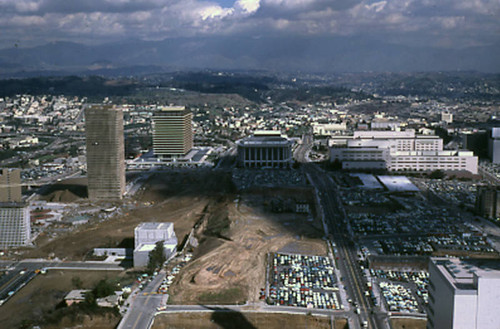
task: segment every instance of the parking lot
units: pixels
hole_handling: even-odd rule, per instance
[[[383,281],[379,283],[380,289],[385,301],[385,306],[386,304],[388,312],[415,313],[423,313],[422,309],[419,305],[417,301],[410,288],[401,284],[397,284],[389,282]]]
[[[269,278],[269,290],[268,303],[279,305],[338,310],[343,308],[339,298],[337,282],[332,261],[327,257],[292,254],[274,254],[271,259]]]
[[[254,187],[294,187],[307,185],[305,177],[301,171],[290,169],[291,170],[283,169],[278,170],[274,169],[234,169],[232,175],[233,181],[238,189],[246,189]]]
[[[369,271],[370,277],[375,279],[381,282],[398,282],[407,283],[411,284],[410,287],[414,295],[419,296],[417,298],[422,306],[428,304],[428,293],[429,273],[426,271],[393,271],[391,270],[387,271],[376,269],[370,269]]]

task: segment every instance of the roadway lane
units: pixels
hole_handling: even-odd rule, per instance
[[[329,238],[336,246],[336,251],[337,263],[342,276],[342,280],[346,288],[346,291],[351,298],[359,307],[359,314],[357,326],[360,327],[363,322],[367,320],[368,328],[384,328],[383,319],[375,314],[377,310],[372,303],[371,299],[364,294],[367,289],[365,277],[363,275],[357,260],[357,250],[351,238],[349,225],[346,214],[338,194],[338,188],[329,175],[313,163],[308,162],[307,155],[313,144],[313,139],[311,135],[304,135],[302,139],[302,144],[298,147],[294,155],[296,160],[302,163],[302,169],[318,192],[319,197],[325,220],[329,234]]]
[[[153,320],[158,308],[163,300],[163,294],[158,294],[156,293],[159,287],[166,276],[166,271],[162,270],[144,289],[143,291],[139,291],[132,302],[130,307],[120,323],[117,329],[148,329]]]

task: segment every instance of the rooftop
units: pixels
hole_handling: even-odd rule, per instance
[[[139,230],[143,229],[148,230],[166,230],[170,228],[170,226],[174,226],[172,222],[145,222],[140,224],[136,227],[136,231],[138,228]]]
[[[473,290],[477,289],[474,283],[474,276],[481,277],[495,278],[500,280],[500,262],[493,260],[462,260],[458,258],[433,258],[433,262],[444,277],[458,290]]]
[[[420,190],[405,176],[377,176],[378,180],[391,192],[417,192]]]

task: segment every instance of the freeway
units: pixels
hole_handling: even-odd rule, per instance
[[[136,291],[136,295],[133,300],[127,312],[120,323],[117,329],[147,329],[151,324],[155,316],[157,308],[158,308],[164,299],[164,295],[156,293],[160,285],[166,276],[166,271],[162,270],[144,289],[143,291]]]
[[[372,302],[370,297],[366,296],[367,287],[365,279],[359,266],[357,260],[357,253],[356,248],[352,240],[345,211],[339,198],[336,185],[327,174],[316,165],[307,161],[307,154],[312,144],[312,136],[304,135],[302,145],[296,149],[295,156],[296,160],[302,163],[302,167],[312,184],[317,189],[324,217],[326,223],[330,241],[336,246],[337,263],[342,276],[341,279],[345,286],[348,294],[357,306],[358,320],[357,327],[361,327],[361,323],[366,323],[368,328],[385,328],[384,322],[386,317],[385,313],[377,312]]]

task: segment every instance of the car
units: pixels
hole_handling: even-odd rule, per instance
[[[367,328],[368,327],[368,323],[366,320],[362,322],[362,326],[363,328]]]

